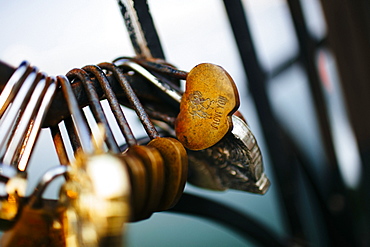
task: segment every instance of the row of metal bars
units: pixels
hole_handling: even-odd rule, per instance
[[[303,242],[307,240],[301,214],[301,210],[297,204],[299,200],[301,191],[297,189],[299,182],[298,169],[302,169],[312,191],[311,198],[318,208],[323,218],[324,225],[321,229],[326,231],[327,237],[326,241],[331,245],[335,245],[354,242],[354,235],[346,230],[350,223],[347,209],[342,210],[338,215],[331,214],[326,205],[326,201],[330,195],[323,195],[306,160],[302,154],[279,125],[274,116],[269,98],[267,94],[267,83],[272,79],[270,74],[263,70],[257,57],[248,23],[242,3],[238,1],[224,1],[224,2],[243,64],[245,72],[249,82],[249,89],[254,100],[269,152],[278,186],[285,217],[287,229],[293,238]],[[339,173],[337,160],[334,150],[327,110],[315,61],[315,55],[321,43],[313,39],[309,32],[305,21],[300,0],[287,0],[299,45],[299,52],[298,61],[305,71],[307,75],[321,138],[326,156],[326,162],[329,169],[329,185],[336,185],[336,188],[330,188],[329,194],[345,193],[344,185]],[[283,71],[289,67],[283,66]]]
[[[304,245],[310,242],[307,235],[302,218],[302,210],[297,203],[301,196],[302,192],[299,188],[300,180],[303,177],[304,185],[308,191],[309,199],[317,214],[320,219],[321,242],[333,246],[347,246],[353,244],[357,245],[360,240],[356,239],[356,235],[350,203],[346,203],[340,212],[331,212],[327,205],[330,196],[340,195],[348,199],[348,193],[339,172],[338,161],[335,153],[327,109],[316,64],[316,55],[318,50],[325,45],[325,39],[321,40],[314,39],[307,28],[302,6],[299,0],[287,0],[299,45],[299,55],[282,64],[272,71],[265,71],[262,66],[257,55],[243,3],[239,0],[224,0],[224,4],[243,65],[249,88],[254,101],[265,140],[269,153],[275,179],[275,186],[277,186],[286,230],[290,240]],[[312,97],[321,139],[324,149],[326,165],[327,193],[323,193],[303,153],[279,124],[274,115],[267,91],[269,81],[281,73],[289,69],[292,65],[298,63],[303,67],[308,78],[310,92]],[[155,58],[165,58],[146,0],[135,0],[134,5],[151,53]],[[267,232],[255,232],[263,228],[259,228],[251,234],[253,239],[261,244],[264,236],[269,236]],[[176,211],[191,211],[191,205],[182,205],[181,200],[179,205],[172,210]],[[298,174],[304,174],[301,178]]]

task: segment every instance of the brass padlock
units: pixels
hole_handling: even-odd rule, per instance
[[[60,201],[66,206],[67,210],[64,215],[63,223],[65,231],[67,246],[97,246],[106,238],[118,236],[122,236],[124,228],[124,223],[128,222],[130,215],[130,195],[131,191],[128,172],[126,168],[118,157],[107,153],[99,153],[87,155],[83,153],[77,155],[76,162],[71,164],[71,170],[68,174],[69,179],[62,187]]]
[[[51,246],[60,247],[65,246],[65,241],[62,223],[62,214],[65,209],[57,204],[57,201],[46,201],[42,199],[42,195],[48,185],[57,177],[64,174],[69,167],[61,166],[52,169],[46,172],[40,181],[34,192],[29,199],[28,203],[22,208],[20,215],[13,228],[5,232],[2,237],[0,242],[1,246],[33,246]]]
[[[8,165],[0,164],[0,230],[2,231],[9,230],[15,223],[19,215],[21,208],[21,204],[23,200],[25,194],[26,188],[26,182],[25,173],[20,173],[16,171],[16,169]]]

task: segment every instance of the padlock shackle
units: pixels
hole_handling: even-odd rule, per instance
[[[33,208],[41,208],[43,203],[42,202],[42,195],[49,184],[56,178],[65,174],[70,171],[71,167],[69,166],[59,165],[61,166],[54,167],[45,172],[41,179],[39,181],[34,191],[30,197],[29,202],[30,207]]]

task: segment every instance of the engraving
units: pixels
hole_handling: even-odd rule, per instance
[[[202,93],[199,91],[194,91],[189,95],[188,100],[190,102],[189,107],[189,112],[193,117],[206,118],[210,118],[210,116],[208,112],[206,111],[212,106],[210,105],[214,103],[208,98],[203,98]]]
[[[218,129],[218,127],[221,121],[222,113],[223,112],[218,112],[216,111],[213,118],[213,123],[212,121],[211,127],[215,129]]]
[[[193,118],[212,119],[210,126],[214,129],[218,129],[223,117],[225,110],[226,105],[229,100],[225,97],[220,95],[215,100],[208,98],[204,98],[200,91],[195,91],[190,93],[188,98],[189,106],[188,110],[190,115],[192,115]]]

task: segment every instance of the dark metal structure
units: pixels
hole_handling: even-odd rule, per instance
[[[370,118],[367,112],[370,105],[368,94],[370,90],[370,48],[370,4],[365,0],[358,2],[348,0],[339,2],[335,1],[321,1],[329,30],[326,38],[317,41],[309,32],[305,19],[301,0],[287,0],[299,47],[299,54],[280,65],[274,71],[265,71],[256,53],[244,5],[241,0],[223,0],[224,4],[235,39],[248,83],[249,90],[253,98],[269,153],[278,191],[287,230],[287,237],[282,239],[259,223],[248,217],[212,201],[187,194],[185,194],[171,212],[191,214],[215,220],[235,230],[245,237],[253,239],[257,244],[264,246],[286,246],[295,245],[310,246],[311,240],[306,231],[305,209],[297,202],[302,199],[303,191],[308,191],[310,206],[315,209],[319,232],[319,242],[324,246],[368,246],[370,242],[368,234],[370,227],[370,181],[369,165],[370,161]],[[268,92],[268,85],[272,79],[296,64],[303,68],[308,79],[320,135],[325,154],[324,181],[320,181],[307,160],[304,152],[295,142],[291,133],[281,126],[272,107]],[[359,149],[363,171],[359,187],[355,190],[347,188],[340,174],[337,156],[335,152],[327,105],[324,96],[316,60],[317,52],[323,47],[329,48],[336,57],[347,109]],[[143,0],[134,0],[134,6],[151,54],[155,58],[165,58],[161,45],[147,2]],[[9,78],[13,70],[0,62],[0,85]],[[333,198],[341,198],[341,207],[332,207]],[[126,12],[125,6],[119,0],[119,5],[124,16]],[[79,103],[83,106],[86,99],[80,98]],[[139,49],[133,41],[135,49]]]
[[[316,216],[322,225],[318,227],[320,231],[319,242],[324,245],[335,246],[364,246],[370,243],[365,233],[369,228],[368,207],[369,199],[367,191],[368,187],[369,138],[366,109],[370,104],[367,95],[370,76],[368,70],[370,63],[370,52],[369,45],[370,29],[368,13],[369,9],[369,4],[363,1],[358,5],[349,1],[339,3],[323,1],[323,5],[328,27],[328,37],[318,40],[310,33],[305,19],[302,2],[298,0],[287,0],[299,47],[299,53],[297,57],[292,57],[272,71],[265,71],[262,66],[257,56],[243,2],[239,0],[224,0],[224,4],[248,81],[248,85],[255,104],[266,141],[277,182],[283,213],[288,230],[288,239],[297,244],[310,245],[310,240],[305,229],[304,210],[297,202],[301,199],[304,190],[308,190],[310,205],[316,209]],[[268,85],[272,79],[297,64],[303,68],[307,77],[320,136],[325,155],[324,160],[324,181],[318,181],[317,176],[305,157],[305,153],[294,141],[291,133],[281,126],[271,105],[271,101],[268,94]],[[362,183],[358,191],[352,191],[346,187],[339,171],[338,160],[335,150],[327,104],[324,95],[316,58],[319,50],[325,47],[332,51],[337,60],[341,80],[352,125],[355,132],[363,164],[363,174]],[[146,1],[135,1],[134,5],[144,33],[153,52],[160,58],[164,57],[155,28],[149,13]],[[330,202],[334,198],[342,198],[342,203],[340,207],[331,207]],[[182,201],[173,210],[190,212]],[[202,203],[195,199],[190,199],[190,195],[181,199],[191,201],[191,205]],[[248,232],[261,244],[266,245],[253,231]],[[230,221],[237,220],[230,217]]]

